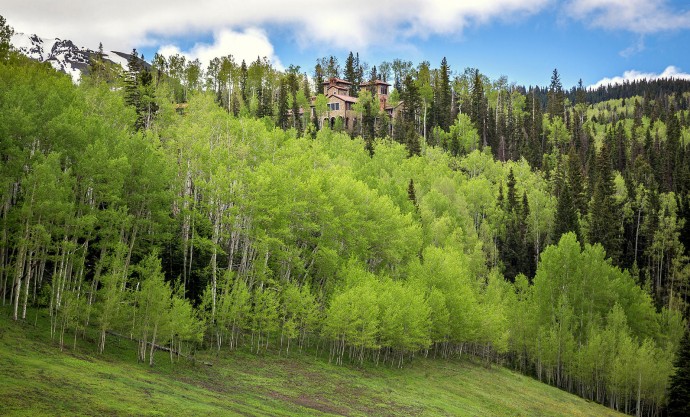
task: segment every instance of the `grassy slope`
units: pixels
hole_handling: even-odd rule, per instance
[[[620,414],[497,366],[489,369],[465,360],[451,361],[419,359],[402,370],[370,365],[363,368],[330,365],[325,359],[300,354],[288,359],[272,355],[261,357],[244,352],[239,352],[206,358],[215,363],[212,367],[181,362],[172,366],[165,353],[158,353],[156,367],[137,363],[133,342],[109,339],[105,355],[96,355],[94,343],[78,340],[76,351],[71,348],[72,337],[66,337],[70,346],[62,352],[48,337],[47,320],[42,314],[38,315],[38,325],[11,322],[8,310],[0,308],[0,415],[276,415],[389,415],[546,416],[614,416]],[[36,313],[32,311],[29,315],[32,323]]]

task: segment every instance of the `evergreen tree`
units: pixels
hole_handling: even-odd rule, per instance
[[[565,98],[560,77],[556,68],[554,69],[552,75],[548,92],[547,113],[551,119],[556,116],[559,116],[563,119],[565,119],[564,110],[565,112],[564,103]]]
[[[596,179],[594,183],[593,192],[590,208],[589,241],[593,243],[601,243],[609,256],[616,265],[620,260],[622,245],[622,239],[620,227],[623,217],[620,207],[615,198],[615,189],[608,144],[604,143],[597,158],[596,169]]]
[[[403,90],[401,94],[401,98],[403,102],[402,121],[402,128],[404,133],[403,140],[407,147],[409,156],[417,155],[421,155],[421,146],[418,132],[416,128],[417,116],[417,111],[419,110],[420,98],[417,86],[409,73],[403,83]]]
[[[557,184],[557,202],[556,213],[554,221],[555,226],[554,235],[555,239],[559,240],[562,235],[568,232],[573,232],[579,237],[580,233],[578,219],[570,184],[566,180],[566,176],[564,170],[564,164],[562,160],[557,169],[555,180]]]
[[[452,123],[451,105],[452,99],[452,94],[449,76],[450,70],[445,57],[442,60],[439,72],[439,81],[436,87],[436,102],[435,109],[438,113],[437,120],[438,120],[438,124],[443,130],[447,131]]]
[[[407,191],[408,195],[408,200],[410,200],[415,208],[416,209],[418,209],[418,205],[417,200],[415,188],[413,179],[410,179],[410,182],[409,182]]]
[[[568,156],[568,165],[567,170],[568,176],[567,180],[571,195],[574,208],[583,216],[587,213],[587,196],[584,187],[584,181],[582,171],[582,167],[579,155],[575,148],[571,146]]]
[[[248,86],[248,69],[245,60],[242,60],[240,67],[240,77],[239,79],[240,95],[242,99],[242,103],[246,106],[248,106],[248,96],[247,92]]]
[[[99,47],[95,55],[90,57],[88,72],[92,79],[97,82],[101,81],[105,76],[106,67],[105,65],[103,47],[102,43],[99,43]]]
[[[136,49],[133,49],[128,59],[127,70],[125,78],[125,85],[124,89],[125,95],[125,102],[131,106],[138,107],[140,99],[139,84],[139,74],[141,70],[140,61]]]
[[[413,127],[406,127],[406,139],[405,143],[407,147],[408,151],[408,157],[417,156],[421,156],[421,143],[419,135]]]
[[[144,68],[140,75],[139,96],[139,102],[137,108],[137,120],[134,127],[138,130],[150,128],[155,114],[158,110],[158,105],[156,101],[155,90],[155,86],[153,82],[153,77],[150,71],[146,68]]]
[[[524,242],[524,236],[526,232],[523,221],[527,218],[522,216],[523,211],[519,205],[515,187],[516,182],[512,167],[508,173],[506,185],[507,187],[505,201],[504,220],[505,218],[505,237],[501,240],[499,249],[504,266],[504,277],[512,283],[518,274],[522,272],[526,264],[526,256]],[[527,204],[527,199],[525,194],[523,203]]]
[[[336,56],[330,56],[326,62],[325,71],[325,75],[327,79],[334,78],[340,78],[340,65]]]
[[[470,117],[480,135],[482,142],[482,147],[488,146],[487,127],[487,103],[484,94],[483,81],[481,76],[479,70],[475,70],[472,85],[470,109]]]
[[[313,76],[314,84],[314,95],[323,94],[324,73],[324,69],[318,61],[314,69],[314,78]]]
[[[344,77],[345,80],[351,83],[349,93],[352,97],[356,95],[357,81],[357,69],[354,54],[350,52],[345,62]]]
[[[672,103],[666,121],[666,156],[664,159],[664,182],[667,191],[672,191],[677,192],[679,188],[678,183],[682,176],[683,148],[681,144],[681,127],[675,113],[675,107]]]
[[[288,125],[288,90],[287,83],[285,78],[281,78],[279,87],[278,108],[278,112],[277,116],[278,126],[283,129],[287,129]],[[292,116],[294,117],[297,115],[293,114]]]
[[[675,371],[671,377],[668,398],[669,397],[667,411],[669,417],[684,417],[690,415],[690,331],[686,330],[684,336],[679,347],[674,365]]]

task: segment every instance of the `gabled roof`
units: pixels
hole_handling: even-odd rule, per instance
[[[357,102],[357,98],[355,97],[344,95],[336,94],[332,94],[327,97],[335,97],[342,100],[346,102],[350,102],[355,103]]]

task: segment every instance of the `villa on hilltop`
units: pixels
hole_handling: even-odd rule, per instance
[[[321,115],[321,121],[323,126],[328,125],[333,128],[338,118],[342,119],[343,127],[348,131],[353,131],[359,126],[361,115],[354,111],[353,106],[357,103],[358,98],[350,95],[352,83],[342,79],[336,78],[331,78],[323,83],[323,93],[328,101],[328,108],[326,112]],[[379,110],[387,113],[391,120],[399,116],[400,111],[402,107],[402,102],[392,105],[389,101],[389,89],[391,85],[381,80],[374,80],[376,81],[366,82],[359,85],[361,90],[368,90],[372,92],[372,96],[378,98],[379,106]],[[311,102],[311,114],[314,119],[316,115],[315,105],[316,97],[312,97]]]

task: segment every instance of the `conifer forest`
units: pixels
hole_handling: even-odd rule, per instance
[[[56,349],[68,350],[88,333],[95,352],[103,352],[114,336],[132,339],[138,346],[136,360],[155,367],[154,350],[169,350],[171,360],[183,361],[201,351],[247,350],[257,355],[292,355],[304,350],[338,366],[405,368],[419,358],[471,357],[489,366],[503,366],[621,412],[639,416],[688,415],[688,326],[690,275],[690,80],[647,80],[590,89],[563,86],[557,69],[546,86],[520,86],[503,77],[493,80],[460,62],[361,62],[357,53],[316,59],[315,67],[278,70],[266,59],[238,62],[231,56],[215,58],[208,67],[179,55],[156,55],[149,63],[133,50],[127,68],[111,65],[96,54],[78,85],[48,65],[32,61],[11,49],[5,25],[0,41],[0,291],[4,313],[17,321],[31,321],[32,308],[47,312]],[[340,118],[331,123],[322,85],[335,77],[349,82],[357,102],[351,109],[361,122],[351,129]],[[377,93],[365,86],[379,80],[391,84],[388,100],[402,110],[394,117],[379,109]]]

